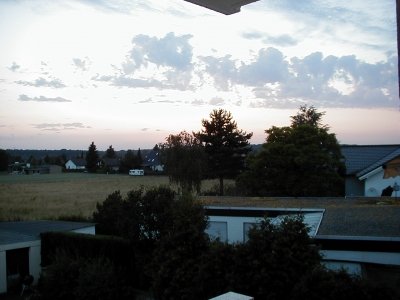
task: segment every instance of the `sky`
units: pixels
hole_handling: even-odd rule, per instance
[[[224,109],[230,112],[241,130],[254,133],[250,143],[257,144],[265,142],[265,130],[273,126],[290,126],[290,119],[302,105],[312,106],[325,114],[322,121],[329,126],[341,144],[400,144],[400,107],[398,86],[395,0],[353,0],[262,0],[242,7],[241,12],[227,16],[182,0],[56,0],[1,0],[0,5],[0,149],[87,149],[92,141],[102,151],[112,145],[115,150],[146,149],[164,141],[167,136],[185,130],[189,132],[202,130],[201,121],[208,118],[213,109]]]

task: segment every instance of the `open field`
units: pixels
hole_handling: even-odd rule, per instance
[[[0,175],[0,221],[15,220],[54,219],[65,216],[75,216],[90,217],[95,209],[97,202],[103,202],[109,194],[119,189],[124,196],[129,191],[143,186],[144,188],[155,187],[161,185],[169,185],[168,177],[164,176],[136,176],[78,173],[62,173],[60,174],[24,175],[12,175],[4,174]],[[203,190],[209,190],[217,181],[205,181],[203,184]],[[176,189],[176,185],[171,187]]]

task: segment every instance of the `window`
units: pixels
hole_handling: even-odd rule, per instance
[[[207,229],[206,228],[206,232],[210,237],[212,239],[217,239],[221,241],[222,242],[226,242],[228,241],[227,232],[227,222],[211,221],[209,221],[209,225]]]

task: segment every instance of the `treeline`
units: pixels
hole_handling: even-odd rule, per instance
[[[279,224],[273,224],[267,218],[250,230],[248,242],[236,244],[223,243],[218,240],[211,240],[205,232],[208,221],[202,206],[189,195],[178,196],[169,188],[159,187],[145,191],[141,189],[131,191],[124,196],[117,191],[109,195],[103,203],[98,203],[93,216],[97,232],[104,235],[95,237],[55,233],[45,234],[42,246],[42,259],[46,266],[40,281],[37,299],[133,299],[141,293],[152,299],[187,299],[198,300],[209,299],[229,291],[250,295],[257,299],[295,300],[306,299],[316,300],[353,299],[396,299],[391,290],[348,274],[343,270],[336,272],[328,270],[322,264],[317,245],[310,237],[301,217],[286,218]]]
[[[297,114],[291,117],[291,125],[282,127],[273,126],[265,131],[267,136],[264,144],[256,151],[252,151],[249,143],[252,133],[247,133],[239,129],[230,112],[221,109],[212,111],[209,119],[202,120],[202,131],[189,133],[184,130],[178,134],[168,136],[165,143],[161,144],[162,156],[166,171],[172,181],[180,185],[182,189],[187,191],[200,190],[201,181],[205,178],[217,178],[219,182],[219,194],[224,195],[224,179],[228,178],[236,180],[236,193],[241,195],[258,196],[342,196],[344,192],[345,167],[339,144],[334,133],[329,133],[329,126],[322,124],[321,119],[325,112],[319,112],[313,107],[302,106]]]

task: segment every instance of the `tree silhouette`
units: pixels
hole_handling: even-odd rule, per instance
[[[98,152],[95,144],[92,142],[89,147],[86,156],[86,167],[88,171],[93,173],[96,172],[97,168],[97,165],[99,158]]]
[[[210,120],[203,119],[202,122],[203,129],[195,135],[202,143],[205,148],[205,151],[208,157],[208,171],[210,177],[219,179],[219,185],[220,195],[223,195],[224,189],[223,178],[233,178],[237,176],[244,167],[244,162],[247,154],[250,150],[250,146],[248,140],[252,137],[252,133],[247,133],[237,128],[237,124],[233,119],[231,113],[222,109],[214,110],[210,113]]]

